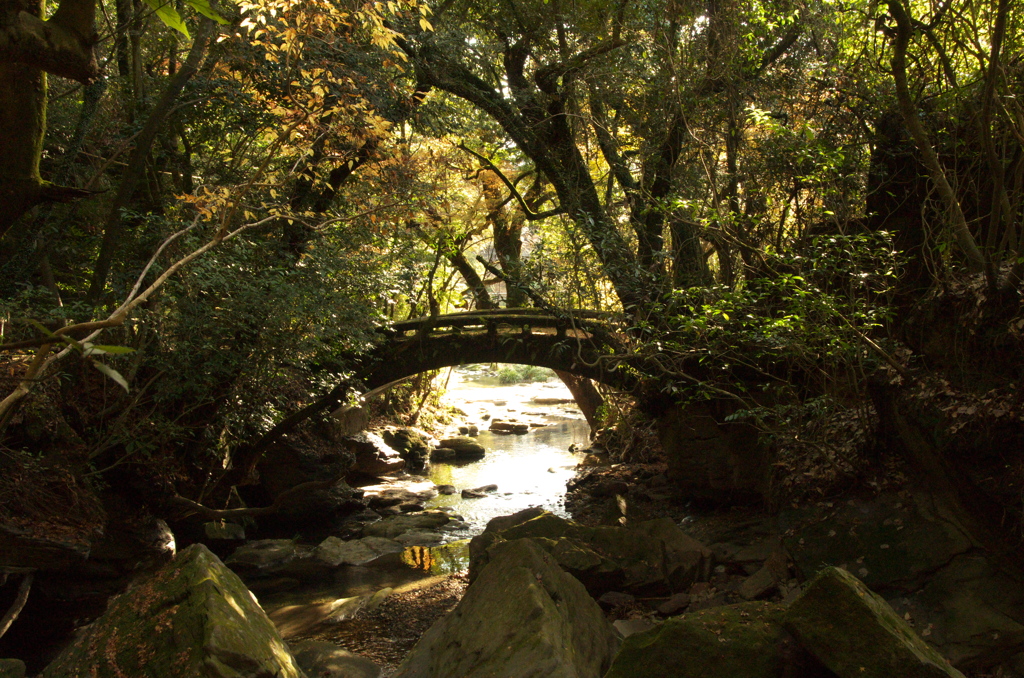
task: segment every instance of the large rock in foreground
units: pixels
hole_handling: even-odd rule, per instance
[[[238,577],[204,546],[196,544],[179,553],[174,560],[152,576],[113,600],[104,615],[85,629],[69,647],[40,675],[44,678],[55,678],[87,676],[94,678],[121,678],[125,676],[146,676],[152,678],[255,678],[265,676],[280,678],[298,678],[302,675],[286,645],[253,596]]]
[[[873,591],[883,596],[901,617],[913,619],[915,629],[961,670],[990,670],[1024,648],[1024,576],[981,547],[943,499],[917,487],[908,493],[885,492],[877,495],[855,496],[843,502],[807,505],[798,509],[784,509],[779,517],[779,530],[784,536],[784,545],[801,575],[810,580],[825,565],[836,565],[851,572]]]
[[[876,595],[854,576],[842,569],[831,567],[822,570],[787,611],[785,624],[798,640],[841,678],[965,678],[945,658],[919,638],[882,598]]]
[[[396,673],[396,678],[600,678],[609,665],[618,643],[616,634],[581,584],[558,567],[553,558],[532,540],[522,539],[499,543],[491,549],[490,564],[481,571],[458,606],[425,634]]]
[[[627,591],[639,595],[660,595],[684,591],[695,581],[706,576],[714,557],[710,550],[684,533],[668,517],[652,520],[629,527],[585,527],[547,512],[528,509],[515,515],[492,520],[483,533],[472,540],[470,548],[470,581],[489,560],[491,546],[503,540],[533,538],[555,557],[560,566],[583,583],[594,597],[609,591]]]
[[[833,676],[811,657],[800,651],[782,625],[782,608],[776,604],[755,602],[715,608],[671,618],[653,629],[627,637],[605,678],[659,678],[666,676],[681,678],[779,678],[784,675],[802,678]]]

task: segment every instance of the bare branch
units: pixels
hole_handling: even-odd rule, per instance
[[[512,181],[507,178],[488,158],[470,149],[462,143],[458,143],[456,147],[472,155],[485,164],[487,168],[494,172],[510,190],[513,197],[517,200],[527,219],[532,221],[562,214],[566,211],[560,207],[540,213],[534,213],[528,206],[524,198],[519,192]]]
[[[294,498],[309,492],[331,488],[343,478],[344,474],[340,474],[330,479],[319,481],[311,481],[297,485],[281,493],[270,506],[264,507],[228,509],[212,509],[192,500],[177,495],[170,499],[171,504],[185,509],[188,513],[197,514],[203,517],[215,520],[248,516],[260,516],[272,514],[277,512]]]
[[[16,619],[26,604],[27,600],[34,578],[34,572],[28,572],[23,577],[14,601],[8,611],[0,620],[0,638],[4,635]]]

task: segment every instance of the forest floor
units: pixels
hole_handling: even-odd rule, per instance
[[[290,638],[289,642],[304,640],[316,640],[332,642],[373,661],[382,669],[382,678],[390,676],[424,633],[437,621],[457,606],[468,585],[468,573],[460,573],[438,580],[432,578],[426,586],[408,587],[387,597],[375,609],[362,611],[350,619],[322,624],[308,633]]]

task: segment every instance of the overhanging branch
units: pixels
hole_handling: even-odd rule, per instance
[[[101,73],[92,47],[96,41],[93,16],[95,9],[94,0],[63,0],[52,18],[46,21],[18,6],[22,3],[7,2],[0,13],[0,62],[27,64],[50,73],[88,84],[98,79]]]
[[[615,38],[603,42],[589,49],[579,53],[563,61],[548,65],[538,69],[534,76],[535,81],[540,89],[546,93],[553,94],[557,91],[557,79],[570,76],[581,70],[586,63],[597,57],[624,45],[625,41]]]
[[[343,478],[345,474],[340,474],[332,478],[320,481],[310,481],[293,487],[281,493],[270,506],[262,507],[227,509],[213,509],[179,495],[174,496],[169,500],[171,504],[178,507],[191,514],[197,514],[207,519],[214,520],[242,517],[257,517],[276,513],[296,497],[301,496],[313,491],[329,489],[335,485]]]
[[[534,213],[528,206],[524,198],[519,192],[513,182],[504,175],[489,159],[467,147],[462,143],[458,143],[457,147],[479,159],[489,169],[497,175],[510,191],[512,196],[517,200],[527,219],[532,221],[562,214],[566,211],[560,207],[540,213]]]

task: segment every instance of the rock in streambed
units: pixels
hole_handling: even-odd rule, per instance
[[[617,636],[598,606],[576,579],[562,571],[552,557],[532,539],[520,539],[496,544],[491,551],[490,564],[481,571],[458,606],[425,634],[395,674],[395,678],[494,678],[598,678],[603,675],[618,644]]]

